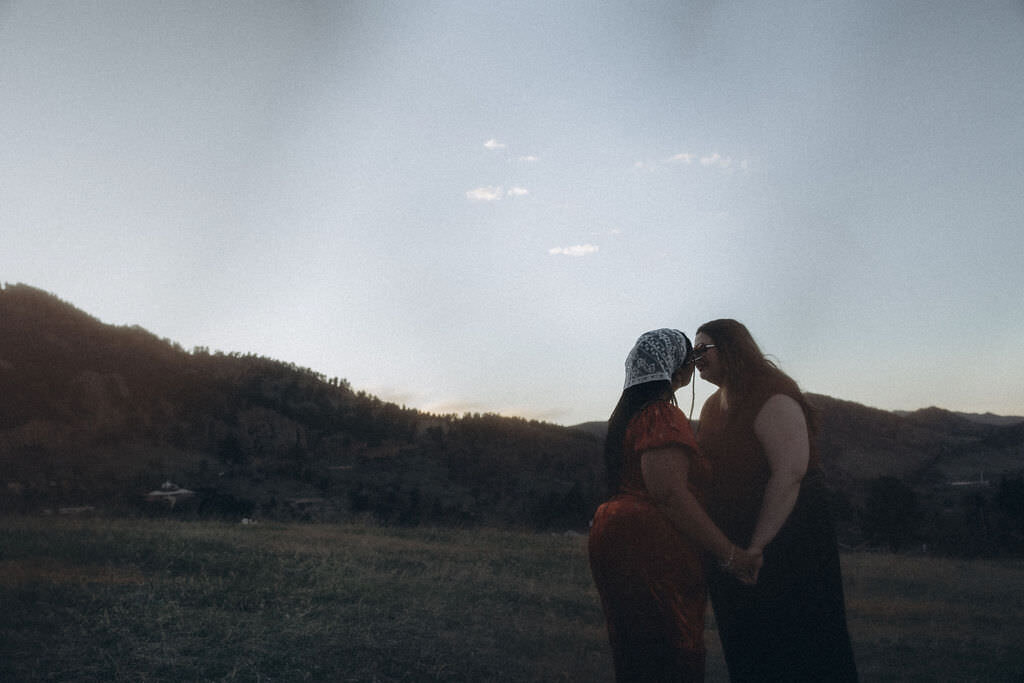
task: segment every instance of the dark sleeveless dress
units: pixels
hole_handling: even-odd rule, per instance
[[[708,570],[709,591],[731,681],[857,681],[857,672],[847,627],[840,564],[829,500],[812,437],[810,462],[793,511],[773,541],[764,550],[764,563],[756,586],[744,586],[714,566]],[[775,379],[766,381],[727,414],[720,407],[718,391],[706,401],[700,417],[698,443],[711,468],[712,478],[705,492],[705,504],[710,517],[735,544],[747,548],[754,530],[771,470],[752,424],[769,397],[779,393],[801,400],[795,383]]]
[[[700,550],[674,528],[652,502],[643,481],[640,459],[645,450],[681,445],[690,455],[687,484],[695,494],[707,484],[707,465],[697,452],[695,439],[686,416],[671,403],[658,401],[644,408],[628,425],[624,444],[623,483],[619,493],[599,507],[594,517],[589,537],[590,566],[602,603],[618,681],[703,681],[705,664],[704,628],[707,593]]]

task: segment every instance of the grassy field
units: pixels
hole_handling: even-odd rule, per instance
[[[584,537],[473,530],[386,529],[356,525],[238,525],[152,521],[40,519],[0,517],[0,681],[560,681],[611,681],[610,661],[600,609],[588,570]],[[851,632],[863,681],[1024,681],[1024,561],[966,561],[873,554],[844,555]],[[713,621],[707,633],[710,681],[726,680]]]

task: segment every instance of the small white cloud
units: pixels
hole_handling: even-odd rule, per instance
[[[633,171],[647,173],[656,173],[661,171],[664,165],[663,163],[655,160],[639,160],[633,163]]]
[[[702,166],[715,168],[728,169],[732,166],[733,162],[732,157],[723,157],[717,152],[710,155],[701,157],[699,161]]]
[[[734,171],[738,169],[743,172],[749,171],[750,163],[746,160],[735,160],[731,157],[726,157],[717,152],[701,155],[688,152],[680,152],[658,161],[636,161],[633,169],[640,170],[654,171],[673,165],[691,165],[695,162],[706,168],[719,169],[729,171]]]
[[[503,193],[501,186],[484,186],[466,192],[467,198],[474,201],[496,201],[502,199]]]
[[[527,155],[519,157],[520,161],[531,163],[539,162],[539,157],[535,155]]]
[[[483,145],[486,149],[492,150],[496,150],[505,149],[506,145],[493,138],[486,141]]]
[[[512,187],[506,192],[507,196],[512,197],[520,197],[525,196],[529,194],[529,190],[525,188],[521,187]]]
[[[549,254],[556,255],[561,255],[573,257],[583,257],[595,253],[600,250],[598,246],[590,244],[577,245],[566,247],[556,247],[549,249]]]

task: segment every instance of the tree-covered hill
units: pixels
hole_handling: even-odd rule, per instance
[[[106,325],[49,293],[22,284],[0,288],[0,510],[31,512],[85,507],[107,514],[153,514],[337,520],[363,515],[399,524],[484,524],[542,529],[585,529],[592,511],[604,497],[603,422],[573,428],[488,414],[434,415],[389,403],[304,367],[256,355],[184,349],[141,328]],[[813,393],[819,426],[818,445],[826,477],[834,490],[841,537],[845,543],[927,544],[958,552],[995,552],[1000,548],[1024,548],[1024,421],[985,415],[975,419],[933,407],[905,414],[885,411]],[[196,493],[170,506],[146,501],[146,493],[169,481]]]
[[[399,522],[484,522],[536,527],[582,527],[602,493],[598,439],[565,427],[491,415],[432,415],[391,404],[306,368],[255,355],[225,354],[198,348],[189,351],[136,327],[108,326],[50,294],[25,285],[9,285],[0,292],[0,499],[4,508],[26,511],[88,506],[107,511],[140,513],[149,509],[143,495],[168,480],[199,493],[189,503],[195,514],[336,519],[364,513]]]

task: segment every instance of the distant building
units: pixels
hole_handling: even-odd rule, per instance
[[[980,472],[977,480],[969,480],[949,482],[949,486],[960,487],[985,487],[989,486],[991,482],[984,477],[984,473]]]
[[[173,508],[180,499],[191,498],[197,494],[193,491],[188,489],[182,488],[170,481],[165,481],[159,489],[149,492],[146,496],[147,502],[162,502]]]
[[[68,515],[72,516],[79,515],[83,515],[95,512],[95,508],[92,506],[72,506],[68,507],[62,507],[58,508],[58,514],[63,515]]]

